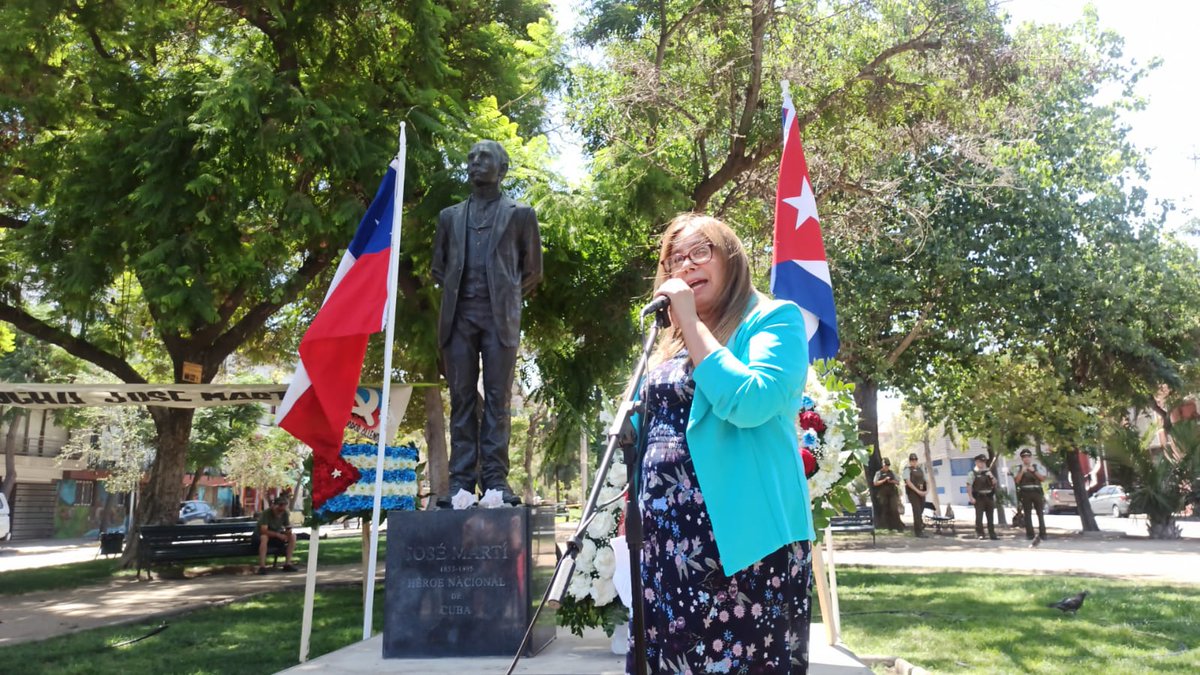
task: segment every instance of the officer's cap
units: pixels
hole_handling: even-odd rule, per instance
[[[984,454],[979,454],[974,457],[974,460],[978,462],[979,461],[987,462],[987,456]]]
[[[914,453],[910,453],[908,457],[909,460],[918,460],[918,456]]]
[[[1021,457],[1031,456],[1032,455],[1032,451],[1030,449],[1026,448],[1027,449],[1022,449],[1019,453]]]

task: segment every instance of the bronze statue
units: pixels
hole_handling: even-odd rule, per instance
[[[467,155],[471,197],[440,211],[432,261],[432,275],[443,291],[438,333],[451,400],[449,495],[439,496],[438,506],[446,509],[457,490],[501,490],[504,502],[515,505],[521,503],[508,484],[511,393],[519,341],[522,301],[538,284],[542,275],[541,243],[536,214],[531,207],[508,198],[499,187],[509,167],[509,156],[499,143],[487,139],[476,143]],[[481,360],[483,380],[482,401],[477,391]]]

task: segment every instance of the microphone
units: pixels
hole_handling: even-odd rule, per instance
[[[640,316],[644,317],[666,309],[670,304],[670,298],[664,295],[660,295],[655,298],[640,311]]]

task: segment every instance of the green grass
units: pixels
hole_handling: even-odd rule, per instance
[[[937,673],[1200,673],[1200,588],[1093,578],[894,570],[842,567],[837,570],[843,641],[857,654],[897,656]],[[1045,605],[1082,590],[1092,592],[1077,616],[1064,615]],[[814,592],[814,622],[819,613]],[[813,633],[812,640],[824,639],[823,634]]]
[[[1200,673],[1200,588],[1093,578],[840,567],[838,578],[844,641],[858,654],[899,656],[937,673]],[[114,644],[148,634],[160,621],[95,630],[40,642],[0,649],[0,663],[21,663],[23,673],[273,673],[296,663],[302,595],[301,591],[276,593],[167,619],[169,627],[162,633],[122,648]],[[326,589],[318,594],[311,652],[313,657],[352,643],[361,637],[361,593],[360,589]],[[1093,592],[1077,616],[1066,616],[1044,605],[1083,589]],[[359,539],[322,542],[322,564],[328,551],[347,562],[357,561]],[[377,629],[382,627],[382,587],[375,601]],[[814,621],[819,620],[814,597]]]
[[[111,628],[97,629],[44,641],[0,648],[0,663],[11,664],[6,671],[34,675],[44,673],[54,675],[152,673],[188,674],[235,673],[251,675],[274,673],[298,663],[302,592],[283,592],[264,595],[223,607],[206,609],[165,619],[168,626],[163,632],[127,646],[114,645],[146,635],[164,621],[155,620]],[[360,588],[322,590],[316,594],[309,658],[333,651],[362,639],[362,592]],[[373,625],[377,631],[383,628],[383,592],[380,586],[375,599]]]
[[[118,558],[110,558],[46,567],[7,571],[0,574],[0,596],[51,590],[67,590],[83,586],[108,582],[114,579],[134,576],[135,570],[120,570]],[[360,563],[362,545],[359,536],[322,539],[319,551],[321,566]],[[188,561],[184,567],[189,568],[243,564],[256,564],[253,555],[242,558],[222,558],[207,560]],[[298,541],[294,557],[298,565],[307,561],[309,541]],[[386,534],[381,532],[379,559],[384,559],[386,548]]]
[[[569,506],[566,515],[556,515],[556,522],[565,522],[578,523],[578,522],[582,516],[582,506]]]

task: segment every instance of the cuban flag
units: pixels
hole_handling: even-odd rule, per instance
[[[384,329],[386,304],[389,300],[388,274],[392,251],[392,236],[398,161],[393,161],[338,268],[320,309],[301,340],[296,372],[277,412],[277,425],[313,449],[313,508],[317,509],[328,499],[342,492],[361,477],[358,469],[341,457],[343,430],[350,420],[369,336]]]
[[[816,205],[802,146],[796,113],[786,81],[783,85],[783,150],[777,187],[771,291],[778,298],[790,300],[799,305],[804,316],[809,344],[809,361],[835,357],[839,349],[836,314],[829,270]]]

